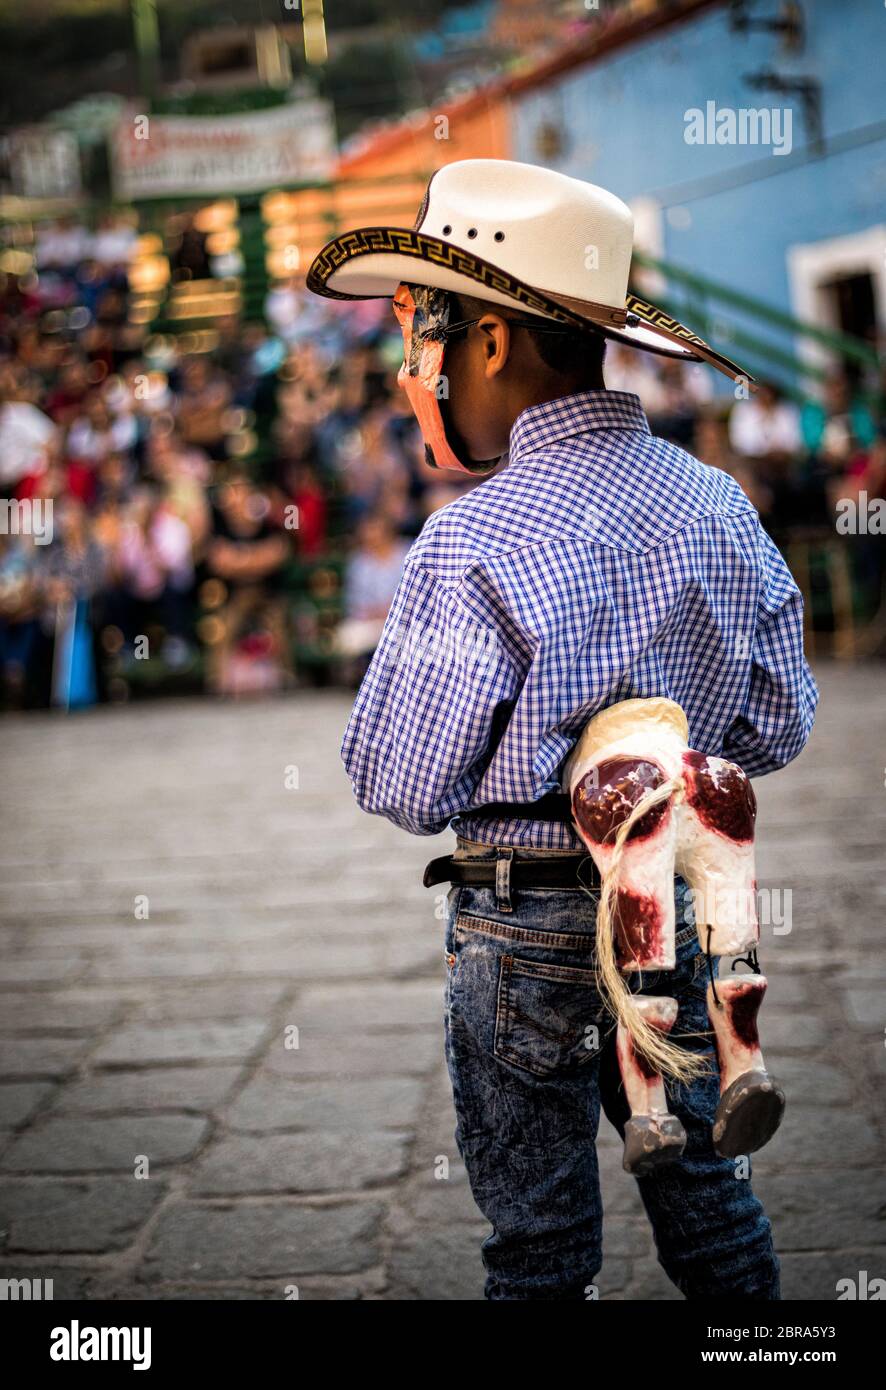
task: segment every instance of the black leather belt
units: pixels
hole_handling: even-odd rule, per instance
[[[585,854],[575,853],[535,859],[512,857],[509,867],[510,889],[557,888],[587,888],[592,890],[600,887],[599,873],[591,857]],[[456,859],[452,856],[443,856],[431,861],[424,870],[423,883],[426,888],[442,882],[475,887],[496,886],[499,860],[495,859]]]
[[[519,851],[502,845],[501,850],[508,850],[508,889],[557,888],[600,888],[600,877],[592,858],[584,852],[564,853],[548,858],[519,857]],[[459,813],[458,820],[516,819],[568,823],[572,821],[570,798],[566,793],[550,792],[535,801],[526,803],[492,802]],[[498,886],[502,854],[498,854],[493,859],[457,859],[452,856],[443,856],[432,861],[426,867],[423,878],[424,886],[429,887],[445,881],[466,886]]]
[[[523,803],[505,802],[488,803],[459,813],[459,820],[492,819],[522,819],[536,821],[544,820],[570,823],[572,818],[570,799],[566,793],[549,792],[535,801]]]

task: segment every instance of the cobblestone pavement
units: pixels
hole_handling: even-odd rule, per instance
[[[53,1278],[55,1298],[286,1298],[352,1299],[474,1299],[483,1296],[479,1243],[488,1229],[472,1203],[453,1139],[454,1120],[442,1056],[442,942],[434,895],[420,887],[421,866],[450,839],[416,840],[355,809],[336,752],[349,701],[341,694],[316,693],[258,705],[166,704],[4,720],[0,1022],[0,1278]],[[762,1019],[765,1054],[788,1088],[789,1108],[783,1129],[755,1161],[755,1184],[773,1219],[787,1298],[834,1298],[837,1279],[886,1276],[883,1095],[886,962],[886,704],[882,669],[821,669],[824,700],[811,747],[794,767],[758,783],[761,886],[793,892],[791,933],[764,932],[761,957],[772,983]],[[606,1215],[603,1298],[679,1298],[660,1270],[633,1181],[620,1171],[620,1142],[603,1120],[600,1143]],[[441,1155],[450,1161],[449,1180],[439,1179]]]

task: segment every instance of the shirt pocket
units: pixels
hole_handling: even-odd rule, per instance
[[[576,1074],[598,1057],[604,1034],[603,1022],[605,1010],[597,991],[595,971],[577,967],[553,965],[505,954],[500,959],[494,1043],[494,1052],[497,1059],[539,1077],[567,1076]]]

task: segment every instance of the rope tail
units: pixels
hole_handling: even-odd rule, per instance
[[[657,805],[667,800],[676,792],[682,790],[682,779],[672,778],[644,794],[618,829],[613,845],[613,852],[608,869],[602,876],[602,887],[596,922],[597,974],[601,995],[607,1008],[618,1024],[623,1025],[631,1037],[634,1049],[660,1074],[687,1083],[710,1070],[705,1060],[669,1041],[666,1034],[649,1024],[638,1007],[616,963],[615,936],[618,884],[624,848],[633,827]]]

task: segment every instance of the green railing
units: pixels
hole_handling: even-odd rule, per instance
[[[659,272],[667,280],[668,294],[656,298],[660,306],[680,320],[686,320],[716,347],[728,355],[741,355],[741,361],[758,376],[774,378],[789,395],[802,399],[808,398],[809,388],[803,382],[818,383],[828,374],[825,367],[798,354],[795,340],[804,340],[826,349],[833,357],[863,368],[878,368],[878,355],[870,345],[853,336],[801,320],[767,302],[670,263],[635,250],[634,262],[638,267]],[[751,321],[751,328],[738,325],[724,317],[723,311],[732,311]],[[787,342],[763,336],[755,330],[770,330],[789,337]]]

